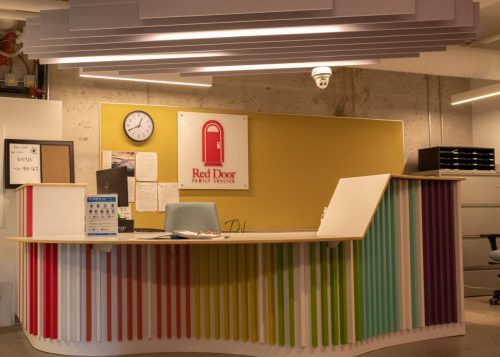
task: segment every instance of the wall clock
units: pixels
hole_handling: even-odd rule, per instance
[[[154,122],[151,116],[147,113],[143,111],[133,111],[128,114],[125,118],[123,124],[123,128],[126,134],[130,139],[138,142],[142,142],[148,139],[152,134],[154,130]]]

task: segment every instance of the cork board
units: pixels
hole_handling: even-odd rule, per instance
[[[41,172],[42,182],[47,183],[71,183],[71,174],[70,176],[71,169],[70,150],[69,146],[55,145],[41,145],[41,164],[42,168]]]

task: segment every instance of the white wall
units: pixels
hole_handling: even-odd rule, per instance
[[[4,139],[26,139],[49,140],[62,140],[62,101],[47,101],[28,99],[6,98],[0,97],[0,172],[3,197],[3,207],[0,196],[0,214],[3,214],[3,224],[0,228],[0,326],[13,324],[17,300],[16,284],[17,250],[17,244],[6,240],[5,237],[17,235],[17,214],[14,189],[4,189],[3,177]]]
[[[496,164],[500,165],[500,97],[492,97],[471,103],[472,109],[473,146],[482,147],[491,147],[495,148],[495,154]],[[474,80],[470,82],[472,88],[476,88],[492,84],[488,81]],[[497,171],[500,169],[497,165]]]

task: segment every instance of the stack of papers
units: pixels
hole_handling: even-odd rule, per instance
[[[217,232],[196,232],[185,230],[177,230],[175,231],[174,231],[173,235],[180,238],[193,239],[209,239],[221,237],[221,234]]]

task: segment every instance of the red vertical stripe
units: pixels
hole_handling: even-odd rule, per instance
[[[186,308],[186,337],[189,338],[191,337],[191,322],[190,292],[190,252],[189,245],[184,245],[185,253],[185,280]]]
[[[33,287],[32,296],[34,297],[33,306],[33,334],[36,335],[38,334],[38,278],[38,244],[33,244],[33,275],[34,273],[33,280]]]
[[[140,341],[143,337],[142,332],[142,323],[143,319],[142,314],[143,307],[142,300],[142,252],[141,245],[136,245],[137,279],[137,336]]]
[[[30,244],[29,248],[29,282],[30,286],[29,307],[29,314],[30,318],[29,325],[29,331],[32,335],[34,331],[34,304],[35,300],[34,293],[34,244]]]
[[[48,244],[44,244],[43,252],[44,252],[43,258],[44,292],[44,312],[43,319],[44,317],[43,323],[44,321],[43,336],[45,338],[50,338],[50,302],[51,304],[50,297],[50,277],[51,279],[50,270],[50,252]]]
[[[127,247],[127,258],[126,262],[127,270],[127,338],[132,341],[133,337],[133,320],[132,297],[132,248],[129,244]]]
[[[26,209],[27,221],[27,229],[26,236],[31,237],[33,236],[33,187],[31,186],[27,186],[27,205]]]
[[[167,332],[167,337],[170,338],[172,337],[172,331],[171,322],[172,318],[171,303],[171,247],[167,246],[165,253],[166,257],[165,256],[166,266],[166,296],[167,300],[166,300]]]
[[[176,244],[175,249],[175,268],[176,290],[176,322],[177,338],[181,338],[181,293],[180,270],[180,246]]]
[[[59,300],[58,299],[58,244],[50,244],[52,250],[51,259],[51,273],[52,275],[51,280],[52,294],[51,292],[52,298],[52,304],[51,308],[52,312],[51,317],[52,322],[51,326],[52,328],[51,339],[58,339],[58,314],[57,316]]]
[[[106,295],[107,301],[107,340],[110,341],[112,340],[112,312],[111,299],[112,295],[111,276],[111,252],[108,252],[106,256],[106,272],[107,276],[106,280],[107,290],[107,297]]]
[[[92,298],[91,300],[92,294],[92,279],[91,275],[92,271],[91,260],[91,245],[86,245],[86,340],[91,342],[92,338]]]
[[[162,330],[161,301],[161,246],[156,246],[156,282],[157,304],[157,310],[156,314],[157,318],[157,338],[161,340],[162,334]]]
[[[123,328],[122,309],[123,308],[122,303],[122,256],[121,247],[119,244],[117,247],[117,329],[118,327],[117,336],[119,341],[122,341],[123,337],[123,333],[122,332]]]

